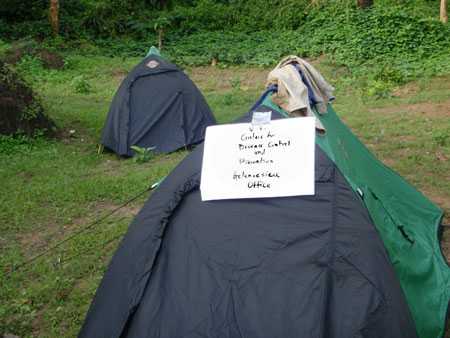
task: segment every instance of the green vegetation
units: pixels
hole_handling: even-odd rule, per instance
[[[438,3],[433,1],[413,0],[407,2],[390,0],[375,1],[375,7],[365,10],[356,9],[354,0],[316,1],[318,2],[286,0],[268,3],[262,0],[232,1],[205,0],[189,1],[172,1],[171,6],[163,10],[145,1],[127,2],[112,0],[74,2],[70,1],[61,3],[61,36],[52,39],[46,14],[47,6],[43,1],[35,0],[34,10],[16,5],[3,10],[6,24],[0,24],[0,38],[24,38],[37,37],[44,41],[38,44],[51,50],[64,50],[69,54],[75,47],[85,55],[143,56],[151,44],[158,44],[160,32],[164,43],[164,54],[177,63],[190,66],[210,64],[214,59],[221,66],[235,65],[266,66],[274,65],[283,55],[296,54],[305,57],[318,57],[324,54],[347,71],[343,75],[354,81],[361,81],[368,94],[377,97],[388,97],[394,87],[415,79],[450,73],[450,25],[438,22]],[[76,86],[83,92],[89,91],[89,85],[81,79]],[[9,0],[13,5],[18,1]]]
[[[133,160],[137,163],[144,163],[150,161],[155,155],[153,151],[156,147],[141,148],[143,147],[135,146],[131,146],[131,148],[135,153],[135,157],[134,155]]]
[[[51,118],[55,120],[61,131],[61,138],[51,141],[42,138],[0,137],[0,183],[2,187],[0,195],[0,266],[4,268],[0,274],[0,332],[9,332],[24,337],[71,337],[75,336],[110,257],[130,221],[142,205],[148,194],[128,205],[103,222],[63,245],[49,255],[10,275],[5,275],[5,270],[13,264],[19,264],[116,208],[166,175],[188,152],[181,151],[168,155],[156,155],[143,164],[121,159],[109,153],[98,154],[96,145],[111,98],[121,80],[139,58],[86,57],[72,54],[66,57],[65,70],[46,70],[33,60],[25,59],[17,65],[38,92]],[[367,96],[362,88],[348,83],[338,75],[343,70],[326,57],[316,64],[338,89],[335,108],[367,145],[382,159],[449,212],[450,132],[447,121],[450,92],[450,80],[448,76],[415,82],[396,90],[393,97],[377,99]],[[268,69],[230,66],[225,68],[211,67],[186,68],[189,74],[202,90],[220,122],[229,122],[243,113],[256,99],[263,88]],[[80,75],[93,86],[88,93],[81,93],[73,87],[72,79]]]
[[[114,209],[168,174],[188,152],[183,150],[169,155],[142,154],[143,161],[122,160],[109,153],[97,154],[97,144],[110,101],[121,80],[159,38],[163,39],[163,54],[183,67],[202,90],[220,123],[232,121],[252,105],[263,89],[268,69],[286,55],[293,54],[309,58],[337,88],[335,109],[370,149],[449,213],[450,209],[450,130],[448,125],[450,101],[450,25],[438,22],[438,2],[434,0],[375,0],[375,7],[365,10],[357,9],[353,0],[312,1],[284,0],[269,2],[262,0],[174,0],[164,9],[149,0],[128,1],[106,0],[60,1],[60,35],[52,38],[48,15],[48,1],[40,0],[29,1],[5,0],[0,9],[0,56],[18,51],[18,62],[13,66],[37,91],[46,112],[57,124],[59,136],[51,141],[38,134],[34,139],[21,135],[0,137],[0,334],[13,333],[22,337],[71,337],[75,336],[109,259],[128,224],[147,198],[147,194],[123,208],[106,220],[29,266],[10,275],[5,273],[12,264],[17,265]],[[63,69],[48,69],[42,50],[63,55]],[[443,244],[449,253],[450,239],[447,233]]]

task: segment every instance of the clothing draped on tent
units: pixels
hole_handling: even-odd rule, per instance
[[[320,112],[325,113],[328,102],[334,100],[333,93],[334,89],[313,66],[306,61],[296,56],[290,56],[285,58],[269,73],[267,81],[267,88],[277,85],[277,90],[272,96],[273,101],[291,116],[314,116],[312,109],[315,108]],[[317,120],[317,129],[324,130],[320,120]]]

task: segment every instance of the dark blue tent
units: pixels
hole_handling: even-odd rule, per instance
[[[114,256],[92,303],[78,338],[244,338],[296,338],[300,337],[357,338],[417,338],[416,329],[402,290],[379,234],[359,195],[355,192],[335,164],[320,147],[316,145],[315,195],[278,198],[240,199],[202,202],[199,189],[204,145],[199,145],[157,188],[133,222]],[[284,117],[277,111],[263,104],[260,111],[271,110],[273,119]],[[248,114],[238,122],[249,122],[252,114]]]
[[[168,153],[183,147],[197,144],[203,140],[206,127],[215,123],[215,118],[201,93],[189,77],[175,65],[157,55],[150,54],[130,72],[121,84],[113,99],[102,134],[101,143],[107,148],[123,156],[133,156],[133,150],[129,147],[136,146],[144,148],[155,147],[155,151],[161,153]]]

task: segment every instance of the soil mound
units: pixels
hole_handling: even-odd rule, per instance
[[[0,134],[9,135],[13,135],[18,133],[22,133],[28,136],[34,136],[38,133],[48,136],[54,136],[56,129],[55,123],[45,115],[43,107],[30,87],[25,83],[21,77],[3,62],[0,60]]]
[[[64,66],[64,60],[62,56],[57,53],[44,48],[39,47],[35,41],[22,41],[14,44],[6,51],[4,56],[3,61],[9,64],[15,64],[19,62],[25,55],[33,56],[41,60],[44,67],[48,69],[62,69]]]

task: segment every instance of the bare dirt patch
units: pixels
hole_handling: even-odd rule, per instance
[[[218,91],[229,90],[239,82],[240,88],[245,91],[248,90],[264,90],[268,74],[273,68],[260,68],[258,67],[246,68],[234,66],[225,68],[210,65],[212,66],[203,66],[185,69],[185,71],[196,84],[203,90],[211,90]],[[322,55],[317,58],[311,59],[306,58],[307,61],[316,67],[320,67],[320,64],[326,60],[326,56]],[[344,67],[335,67],[333,75],[348,74],[348,69]]]
[[[29,232],[20,236],[19,240],[22,245],[22,247],[26,248],[26,252],[34,252],[36,248],[37,248],[44,246],[42,245],[48,242],[43,238],[42,239],[43,232],[38,231],[40,232]],[[33,255],[28,255],[31,256]]]
[[[111,75],[112,75],[115,81],[119,82],[119,83],[123,81],[128,74],[128,71],[118,68],[120,69],[114,69],[111,71]]]
[[[142,205],[138,205],[130,204],[132,205],[127,205],[123,207],[122,207],[113,214],[117,217],[135,217],[142,207]],[[108,201],[105,201],[98,203],[96,207],[101,211],[100,215],[97,215],[100,217],[108,212],[111,212],[121,206],[110,202]]]
[[[426,196],[441,208],[449,214],[445,216],[448,217],[446,222],[450,223],[450,198],[447,197],[428,190],[424,190],[423,192],[425,196]]]
[[[97,167],[95,171],[95,175],[99,175],[98,174],[102,175],[115,176],[123,174],[122,170],[120,169],[123,169],[121,163],[123,160],[119,157],[114,154],[109,152],[109,150],[103,150],[103,156],[107,155],[110,156],[110,153],[112,158],[101,162]]]
[[[88,132],[87,127],[82,121],[77,119],[70,121],[70,127],[59,128],[56,134],[56,138],[61,142],[66,145],[83,142],[86,142],[92,144],[96,144],[97,139],[93,135]]]
[[[410,114],[429,117],[432,118],[450,118],[450,100],[442,102],[438,103],[430,103],[426,102],[413,104],[406,104],[402,105],[379,108],[372,108],[370,111],[377,114],[381,113],[384,114],[391,114],[404,112]]]
[[[90,224],[93,222],[102,218],[122,205],[107,201],[103,201],[89,206],[90,211],[86,215],[73,219],[70,223],[62,225],[58,225],[54,223],[49,223],[23,234],[18,235],[18,240],[23,248],[27,257],[31,257],[50,245],[50,243],[55,243],[59,241]],[[132,219],[139,211],[142,207],[141,203],[134,202],[135,204],[126,205],[115,212],[106,219],[101,222],[102,223],[114,220],[118,222],[124,219]]]
[[[204,90],[229,90],[233,88],[233,86],[239,85],[242,90],[255,89],[263,89],[266,81],[267,76],[270,70],[259,68],[244,68],[234,67],[222,69],[218,67],[207,66],[205,67],[198,67],[186,70],[186,72],[195,83]]]
[[[18,178],[19,177],[23,179],[22,180],[26,183],[30,183],[34,176],[34,174],[32,172],[25,170],[23,170],[17,173]]]
[[[394,90],[392,94],[397,97],[406,97],[411,96],[419,92],[420,88],[418,84],[415,82],[413,82],[400,87]]]
[[[37,52],[38,59],[39,58],[42,62],[44,67],[48,69],[55,69],[59,70],[63,68],[65,64],[64,60],[62,56],[54,52],[52,52],[44,49]]]
[[[9,64],[16,64],[21,61],[23,57],[28,56],[36,57],[41,60],[43,66],[48,69],[54,69],[59,70],[64,68],[65,64],[64,59],[59,53],[40,47],[36,41],[21,41],[23,42],[13,43],[10,49],[6,51],[6,52],[3,58],[3,61]]]

